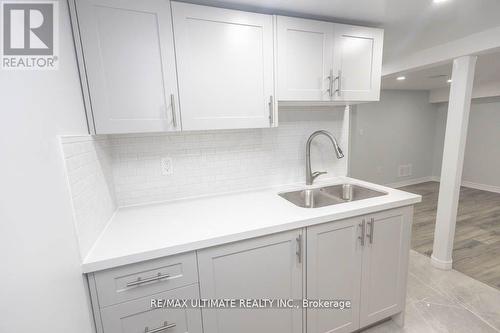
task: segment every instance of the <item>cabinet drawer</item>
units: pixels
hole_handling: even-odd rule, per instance
[[[101,308],[107,306],[150,295],[195,283],[198,279],[196,257],[194,252],[183,254],[111,269],[95,273],[95,279],[99,302]]]
[[[146,332],[177,333],[202,333],[201,318],[201,313],[200,309],[181,309],[151,308],[151,298],[160,299],[197,299],[199,296],[197,284],[161,293],[116,305],[101,309],[103,329],[104,333],[142,333]]]

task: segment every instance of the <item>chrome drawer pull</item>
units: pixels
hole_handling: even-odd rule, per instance
[[[369,223],[368,221],[368,224],[370,228],[370,233],[366,235],[369,239],[370,244],[373,244],[374,227],[374,218],[371,218]]]
[[[366,223],[365,219],[362,219],[362,223],[359,224],[360,230],[360,236],[358,236],[358,239],[360,239],[361,246],[364,246],[365,244],[365,239]]]
[[[138,285],[150,282],[161,280],[167,278],[168,278],[171,276],[168,274],[157,273],[159,274],[156,276],[151,277],[143,279],[140,277],[138,277],[136,281],[133,281],[126,284],[127,287],[137,286]]]
[[[329,82],[329,89],[327,91],[329,92],[329,96],[332,97],[333,97],[333,86],[334,80],[333,73],[333,69],[330,70],[330,75],[328,76]]]
[[[298,263],[301,263],[302,261],[302,236],[300,233],[296,239],[296,243],[297,247],[296,250],[296,254],[298,261]]]
[[[340,98],[342,87],[342,71],[340,70],[338,71],[338,76],[334,80],[338,82],[338,87],[335,91]]]
[[[172,113],[172,119],[173,127],[176,128],[177,128],[176,112],[175,103],[175,96],[176,95],[172,94],[170,96],[171,107]]]
[[[155,333],[163,331],[171,328],[176,327],[176,325],[175,323],[169,324],[165,320],[164,325],[164,326],[159,327],[155,329],[149,330],[149,328],[147,327],[145,327],[144,333]]]
[[[270,96],[269,105],[269,114],[270,126],[273,126],[274,124],[274,105],[273,96]]]

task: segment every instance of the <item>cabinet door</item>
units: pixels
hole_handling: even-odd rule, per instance
[[[225,129],[238,128],[258,128],[269,127],[272,119],[274,87],[273,40],[273,16],[183,3],[172,2],[175,41],[183,126],[183,130]]]
[[[343,310],[337,309],[307,309],[307,333],[352,332],[359,328],[360,287],[362,248],[359,238],[361,234],[361,217],[314,226],[307,229],[307,299],[324,299],[329,300],[338,299],[351,301],[351,308]]]
[[[166,131],[180,129],[176,72],[170,7],[168,1],[162,0],[76,0],[78,21],[94,121],[97,134]]]
[[[329,84],[330,73],[333,69],[333,23],[280,16],[277,19],[277,71],[278,83],[277,88],[278,100],[287,101],[330,101]]]
[[[230,298],[241,299],[302,299],[302,265],[301,251],[298,247],[298,241],[302,242],[301,231],[292,231],[249,240],[199,251],[198,256],[200,280],[201,298],[222,299]],[[302,309],[279,309],[275,308],[259,309],[243,309],[203,309],[203,325],[205,333],[253,333],[257,332],[268,333],[295,333],[302,332]]]
[[[361,326],[365,326],[395,314],[403,310],[405,301],[409,246],[411,235],[411,225],[412,207],[385,211],[367,217],[366,240],[363,255],[362,273],[361,310],[360,318]]]
[[[380,94],[381,70],[382,64],[383,30],[379,29],[337,24],[334,24],[334,31],[335,38],[334,43],[334,100],[343,101],[378,101]]]
[[[182,333],[202,333],[201,316],[201,310],[194,308],[151,308],[151,300],[154,299],[166,300],[171,299],[189,300],[198,299],[199,296],[197,283],[189,286],[180,288],[131,301],[112,306],[105,307],[101,310],[103,329],[103,333],[142,333],[150,331],[155,332]]]

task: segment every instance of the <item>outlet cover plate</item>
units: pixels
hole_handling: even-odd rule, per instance
[[[164,157],[162,158],[161,159],[161,174],[165,176],[168,175],[172,175],[173,173],[173,162],[171,157]]]

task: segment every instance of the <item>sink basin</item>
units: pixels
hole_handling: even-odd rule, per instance
[[[341,184],[312,189],[307,189],[289,192],[279,193],[279,196],[289,201],[297,206],[305,208],[315,208],[333,205],[375,197],[387,195],[387,193],[366,188],[358,185],[348,184]]]

